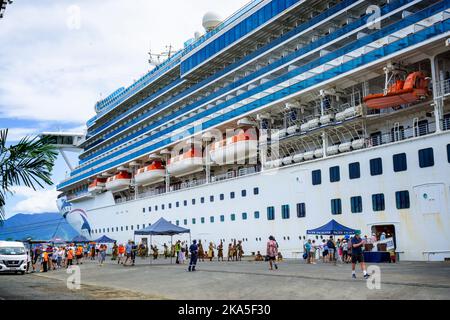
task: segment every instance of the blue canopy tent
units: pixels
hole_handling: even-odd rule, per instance
[[[71,240],[71,242],[76,243],[87,243],[91,241],[85,237],[81,235],[79,235],[75,237]]]
[[[324,225],[315,229],[307,230],[307,234],[320,235],[353,235],[358,230],[347,227],[339,223],[333,219]]]
[[[52,239],[48,240],[48,243],[58,244],[62,244],[68,242],[60,237],[53,237]]]
[[[117,241],[115,240],[110,238],[105,235],[103,235],[103,236],[95,240],[94,241],[94,242],[99,243],[113,243]]]
[[[171,248],[172,244],[173,235],[185,233],[189,233],[189,239],[190,237],[190,229],[183,228],[173,224],[163,218],[161,218],[152,225],[140,230],[136,230],[133,235],[150,235],[150,246],[152,242],[152,235],[167,235],[171,236]],[[172,254],[171,256],[171,265],[172,263]],[[190,241],[191,243],[191,238]]]

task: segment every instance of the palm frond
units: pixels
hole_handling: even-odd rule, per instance
[[[56,149],[47,138],[29,137],[23,137],[17,144],[8,147],[6,143],[8,131],[8,129],[0,130],[0,221],[4,221],[4,206],[6,202],[6,193],[10,191],[12,186],[24,185],[35,190],[37,186],[42,188],[45,184],[52,185],[51,176],[52,171],[57,155]]]

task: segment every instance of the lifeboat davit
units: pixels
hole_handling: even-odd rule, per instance
[[[217,164],[228,164],[238,162],[248,158],[255,157],[257,154],[258,142],[256,133],[244,132],[243,131],[226,139],[213,143],[211,146],[210,154],[211,160]]]
[[[112,191],[120,191],[128,189],[130,185],[131,181],[131,174],[125,171],[122,171],[113,176],[108,178],[105,186],[107,190]]]
[[[106,181],[108,179],[104,178],[96,178],[88,187],[88,192],[96,193],[100,192],[104,190]]]
[[[140,168],[137,172],[135,176],[135,181],[136,185],[141,186],[145,186],[154,183],[159,182],[164,180],[166,170],[161,161],[157,160],[152,162],[150,165]]]
[[[430,81],[422,72],[418,71],[409,74],[405,80],[396,80],[393,84],[388,87],[387,93],[371,94],[365,97],[364,98],[364,102],[369,108],[376,109],[380,109],[398,106],[404,104],[409,104],[424,99],[430,95],[428,87]]]
[[[168,173],[173,176],[180,176],[189,174],[203,170],[203,163],[202,150],[199,148],[191,148],[190,150],[180,155],[173,157],[168,160],[167,169]]]

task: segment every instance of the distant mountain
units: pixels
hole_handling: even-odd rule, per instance
[[[3,226],[0,226],[0,240],[22,240],[27,238],[31,238],[37,240],[48,240],[55,236],[65,239],[71,239],[78,234],[59,213],[22,214],[20,213],[11,217],[4,222]]]

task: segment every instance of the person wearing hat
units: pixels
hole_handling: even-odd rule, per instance
[[[351,240],[351,244],[352,250],[351,249],[352,265],[352,278],[356,279],[355,267],[357,262],[359,262],[364,275],[364,279],[366,279],[370,276],[367,273],[365,266],[363,253],[362,252],[362,247],[364,246],[365,242],[365,241],[361,239],[360,234],[361,234],[360,230],[355,232],[355,238],[354,236]]]

